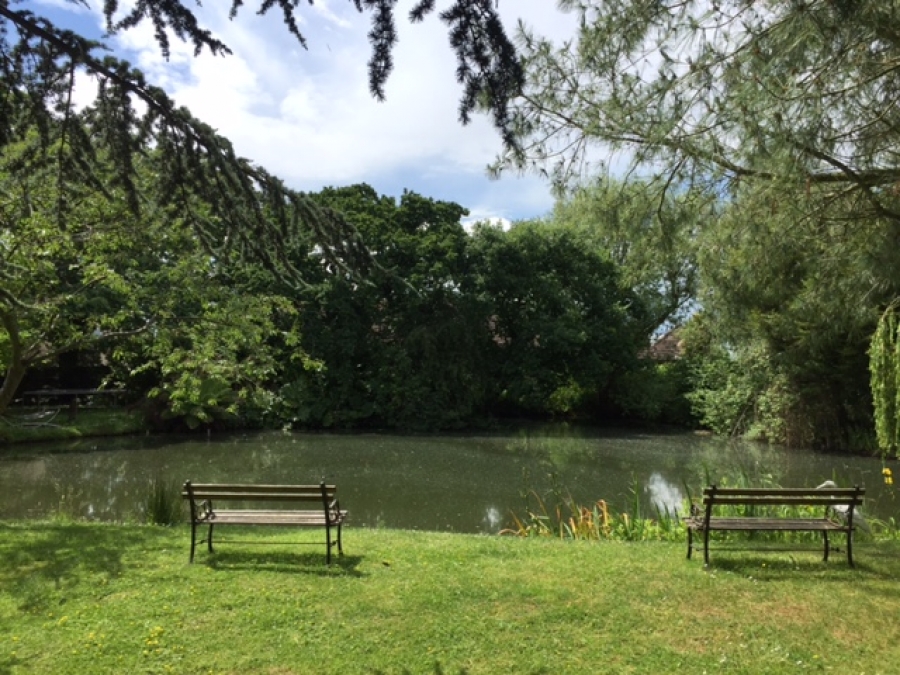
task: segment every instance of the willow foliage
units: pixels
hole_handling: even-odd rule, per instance
[[[872,339],[870,354],[871,387],[875,414],[875,427],[878,445],[883,454],[892,454],[897,452],[900,447],[900,322],[893,306],[882,315]]]

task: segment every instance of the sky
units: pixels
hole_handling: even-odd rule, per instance
[[[286,30],[276,9],[263,18],[256,15],[257,3],[248,3],[233,22],[227,19],[228,4],[221,0],[194,7],[202,23],[233,50],[232,56],[194,55],[191,45],[173,42],[169,61],[164,59],[148,24],[102,40],[117,55],[142,70],[150,83],[160,86],[175,100],[232,142],[238,154],[259,164],[297,190],[317,191],[325,187],[367,183],[380,193],[397,197],[407,188],[427,197],[455,202],[470,210],[470,220],[496,219],[517,220],[546,216],[554,203],[547,180],[537,176],[507,172],[497,180],[488,177],[485,169],[501,149],[500,138],[485,115],[476,115],[467,127],[458,122],[459,85],[455,81],[456,58],[448,43],[447,29],[434,12],[422,24],[410,24],[406,19],[413,0],[399,0],[397,10],[399,41],[394,50],[394,70],[386,86],[386,101],[378,102],[369,94],[367,78],[369,14],[360,15],[349,0],[315,0],[314,5],[299,2],[300,29],[309,44],[306,52]],[[499,0],[498,9],[511,35],[519,20],[542,35],[562,41],[575,31],[576,18],[559,10],[553,0]],[[61,0],[31,0],[32,10],[82,34],[101,35],[105,23],[95,0],[92,11]],[[79,93],[87,102],[92,94],[88,84]],[[448,3],[437,1],[438,11]]]

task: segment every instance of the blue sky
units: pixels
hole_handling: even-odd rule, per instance
[[[435,13],[419,25],[405,21],[413,0],[400,0],[397,10],[399,42],[395,50],[395,69],[386,87],[387,101],[379,103],[369,95],[367,74],[369,15],[359,15],[348,0],[315,0],[315,4],[299,3],[300,27],[310,47],[305,52],[286,31],[275,9],[266,18],[255,15],[256,3],[248,3],[234,22],[227,19],[227,4],[219,0],[195,8],[203,23],[233,50],[232,56],[193,55],[192,46],[173,43],[170,61],[164,61],[148,24],[104,40],[117,55],[143,70],[149,81],[164,88],[175,100],[232,141],[238,153],[265,167],[296,189],[309,191],[364,182],[386,195],[398,195],[406,188],[430,197],[457,202],[470,210],[472,219],[499,218],[514,220],[543,216],[554,203],[547,182],[538,176],[509,174],[497,180],[488,179],[485,168],[501,148],[499,138],[486,117],[479,115],[465,128],[456,120],[460,90],[455,81],[455,57],[448,45],[447,32]],[[573,33],[576,19],[560,11],[552,0],[499,0],[499,10],[511,33],[519,20],[560,41]],[[24,5],[62,26],[99,35],[104,24],[99,9],[89,10],[61,0],[27,0]],[[89,101],[92,87],[86,82],[78,95]]]

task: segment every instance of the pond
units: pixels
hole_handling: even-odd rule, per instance
[[[510,525],[510,513],[523,513],[523,494],[531,491],[549,500],[554,489],[587,504],[603,498],[615,509],[633,511],[636,502],[647,515],[658,509],[679,510],[688,492],[696,494],[708,480],[720,483],[743,479],[750,485],[815,486],[829,479],[841,486],[865,485],[868,491],[867,515],[882,518],[896,516],[893,488],[883,485],[879,458],[816,454],[745,442],[733,442],[686,433],[664,434],[552,427],[497,434],[424,436],[311,434],[270,432],[202,437],[145,436],[17,446],[0,451],[0,519],[42,517],[55,513],[107,521],[140,519],[149,482],[156,477],[179,485],[186,479],[201,482],[317,483],[322,478],[337,484],[342,506],[350,511],[353,526],[495,533]]]

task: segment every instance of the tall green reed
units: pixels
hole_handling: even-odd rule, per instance
[[[157,476],[150,480],[144,502],[144,513],[146,521],[151,524],[169,526],[183,521],[184,509],[180,486]]]

